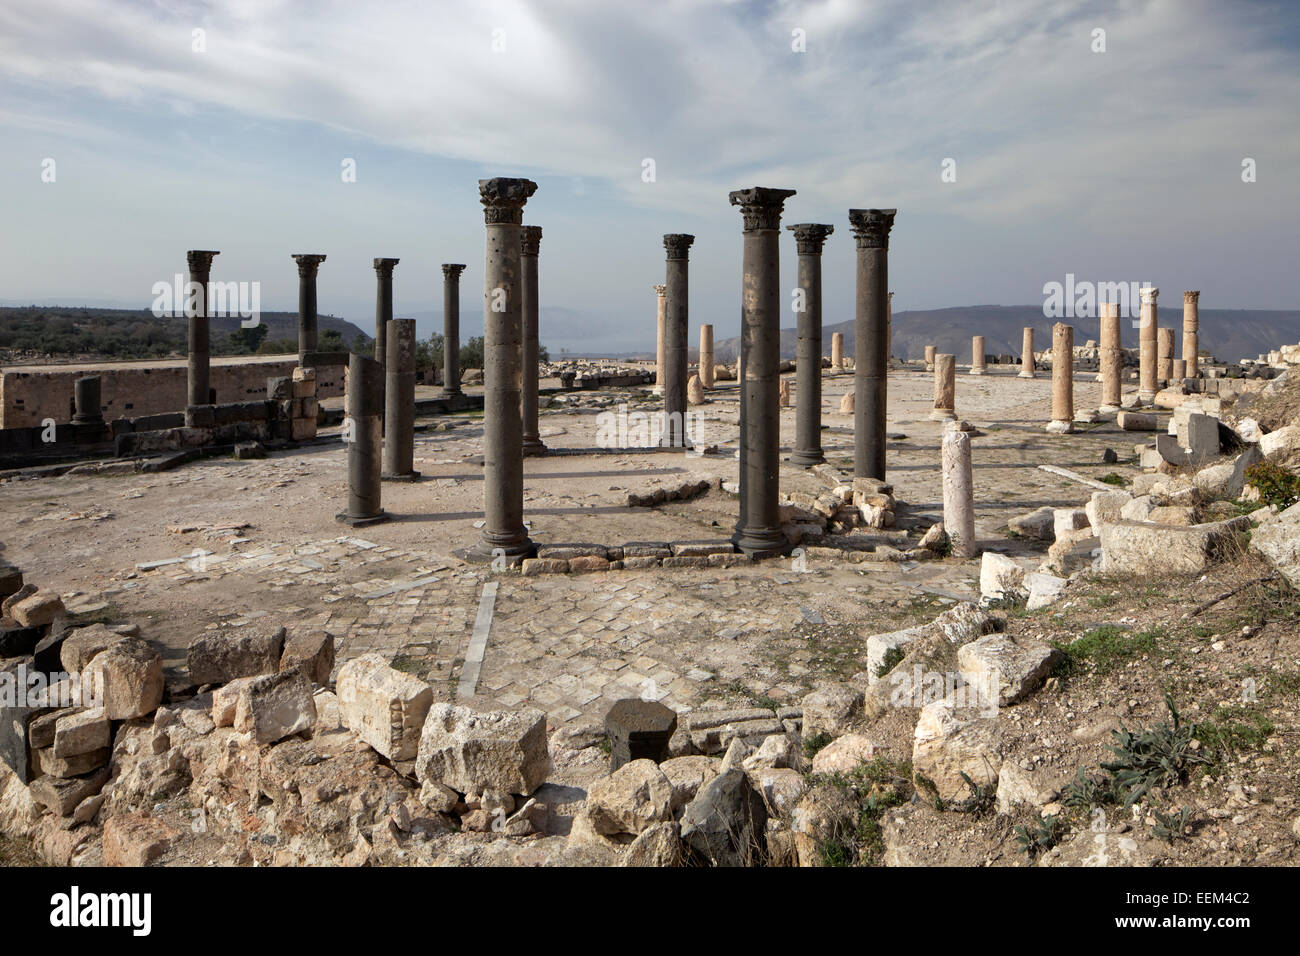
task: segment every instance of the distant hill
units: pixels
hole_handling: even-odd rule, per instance
[[[71,360],[163,358],[187,353],[187,320],[182,316],[155,316],[149,309],[131,310],[35,305],[0,308],[0,350],[11,350],[11,354],[30,354]],[[214,355],[237,354],[244,351],[228,338],[240,327],[241,320],[237,317],[214,317],[211,321],[211,350]],[[261,312],[261,323],[267,327],[266,341],[297,340],[297,312]],[[348,321],[323,314],[318,319],[318,332],[338,331],[347,347],[366,333]]]
[[[1019,306],[972,306],[920,311],[894,312],[892,354],[903,359],[922,359],[925,345],[935,345],[939,351],[955,354],[960,362],[970,362],[972,335],[984,334],[986,353],[1020,355],[1024,326],[1035,328],[1035,350],[1050,349],[1052,326],[1058,320],[1074,326],[1076,346],[1099,337],[1099,319],[1047,319],[1040,304]],[[1300,310],[1236,310],[1200,308],[1199,315],[1199,345],[1224,362],[1252,358],[1284,344],[1300,342]],[[823,351],[829,355],[832,332],[844,333],[846,354],[852,356],[856,340],[853,320],[823,327]],[[1158,309],[1158,324],[1174,328],[1177,354],[1181,354],[1182,298],[1173,307]],[[718,361],[733,362],[739,350],[739,337],[717,341],[714,351]],[[796,328],[783,328],[781,334],[782,357],[795,358],[797,339]],[[1122,322],[1122,341],[1125,347],[1138,346],[1137,320]]]

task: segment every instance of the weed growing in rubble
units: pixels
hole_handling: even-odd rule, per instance
[[[1121,475],[1112,472],[1099,478],[1101,482],[1121,488],[1126,488],[1130,481]]]
[[[1117,664],[1142,655],[1156,652],[1159,640],[1165,636],[1164,630],[1156,626],[1130,635],[1118,626],[1106,624],[1091,629],[1070,643],[1056,642],[1052,645],[1062,653],[1053,672],[1059,676],[1071,676],[1080,672],[1084,663],[1091,663],[1095,672],[1105,672]]]
[[[835,738],[831,734],[824,732],[819,733],[803,739],[802,747],[804,755],[810,760],[819,752],[831,743]]]
[[[1261,502],[1265,505],[1274,505],[1281,511],[1300,501],[1300,475],[1274,463],[1266,461],[1259,461],[1247,468],[1245,474],[1248,483],[1259,492]]]
[[[1210,763],[1210,756],[1192,744],[1196,736],[1194,727],[1183,724],[1171,696],[1166,693],[1165,702],[1172,720],[1143,730],[1132,731],[1122,725],[1119,730],[1112,731],[1115,743],[1108,746],[1116,759],[1101,764],[1101,769],[1110,774],[1116,797],[1123,796],[1123,805],[1126,809],[1149,794],[1153,788],[1169,786],[1184,782],[1191,767]]]
[[[1210,751],[1209,761],[1212,770],[1224,761],[1242,754],[1261,750],[1275,730],[1273,722],[1264,713],[1241,706],[1218,708],[1210,720],[1197,723],[1193,729],[1194,737]]]
[[[905,658],[905,652],[900,647],[895,647],[887,649],[881,664],[877,667],[876,676],[879,680],[884,678]]]
[[[1041,853],[1054,847],[1065,832],[1065,828],[1057,815],[1049,815],[1040,819],[1029,827],[1019,825],[1014,828],[1020,850],[1031,860],[1035,858]]]
[[[857,818],[852,826],[845,826],[821,839],[816,847],[821,866],[877,866],[884,852],[883,835],[879,821],[887,809],[905,804],[913,794],[911,779],[912,769],[909,761],[893,761],[881,756],[860,764],[851,772],[813,777],[815,785],[833,786],[848,791],[858,806]]]
[[[1089,807],[1114,803],[1115,797],[1111,781],[1105,777],[1090,775],[1082,767],[1077,770],[1075,779],[1062,789],[1062,803],[1068,807]]]
[[[1191,808],[1184,808],[1176,813],[1165,813],[1159,810],[1154,810],[1153,814],[1156,821],[1151,828],[1152,836],[1172,844],[1175,839],[1183,836],[1187,831],[1192,814]]]

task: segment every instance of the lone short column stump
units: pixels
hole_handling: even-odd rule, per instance
[[[353,353],[350,357],[345,399],[346,409],[345,434],[350,434],[348,449],[348,498],[346,510],[336,516],[337,520],[354,527],[361,527],[385,521],[389,518],[381,506],[382,430],[383,399],[381,366],[373,360]]]

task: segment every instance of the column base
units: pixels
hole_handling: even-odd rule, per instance
[[[382,510],[375,515],[363,516],[355,516],[344,513],[340,513],[336,515],[336,521],[346,524],[352,527],[364,527],[381,523],[391,520],[391,515]]]
[[[453,551],[454,555],[470,563],[490,564],[499,559],[504,561],[507,566],[517,566],[526,558],[532,557],[536,552],[536,546],[525,534],[521,541],[516,541],[509,544],[493,543],[484,539],[467,548]]]
[[[983,367],[972,367],[969,373],[971,375],[983,375],[986,373],[986,369]]]
[[[106,423],[102,416],[98,417],[86,417],[74,415],[71,420],[71,424],[82,426],[104,426]]]
[[[930,412],[929,419],[933,421],[948,421],[956,419],[955,409],[940,409],[936,408]]]
[[[747,556],[759,558],[784,555],[792,551],[793,545],[779,528],[753,528],[749,529],[738,529],[731,541]]]
[[[1150,405],[1154,403],[1155,391],[1145,391],[1140,389],[1137,394],[1137,401],[1138,405]]]
[[[1045,429],[1049,434],[1070,434],[1074,432],[1074,425],[1073,421],[1055,420],[1048,423]]]
[[[1114,415],[1121,411],[1121,407],[1117,405],[1110,405],[1108,404],[1099,406],[1097,410],[1099,414],[1103,414]]]
[[[1026,379],[1033,379],[1037,377],[1035,372],[1022,370],[1018,375],[1019,378]]]
[[[796,450],[792,453],[789,459],[789,463],[802,467],[809,468],[825,462],[826,458],[823,450],[819,448],[818,449]]]
[[[443,388],[440,397],[443,398],[454,398],[462,396],[464,394],[462,390],[458,388],[453,390],[451,389]]]
[[[421,477],[421,472],[412,470],[414,471],[402,474],[391,474],[385,473],[381,474],[381,481],[402,482],[414,482],[419,481]]]
[[[530,440],[525,439],[523,443],[523,453],[525,457],[545,455],[548,450],[546,445],[539,439]]]

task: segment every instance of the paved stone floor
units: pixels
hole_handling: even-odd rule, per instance
[[[0,507],[14,519],[0,546],[33,582],[63,592],[72,609],[137,621],[176,666],[198,632],[260,621],[326,629],[337,638],[339,662],[376,650],[432,684],[441,699],[454,699],[488,584],[491,624],[472,703],[482,706],[532,704],[546,710],[555,724],[595,722],[617,698],[649,695],[683,712],[707,704],[791,704],[821,679],[860,672],[866,636],[931,617],[943,604],[976,594],[977,561],[843,564],[826,559],[780,559],[742,568],[633,570],[525,578],[463,563],[452,552],[476,539],[481,510],[481,417],[421,421],[415,456],[424,481],[384,486],[384,504],[395,520],[354,533],[332,519],[344,495],[347,462],[341,445],[323,445],[258,461],[208,460],[162,475],[92,476],[0,483]],[[717,455],[605,451],[527,459],[526,512],[534,539],[545,543],[725,539],[736,521],[736,499],[715,489],[701,498],[650,508],[627,508],[626,496],[704,476],[734,479],[738,413],[733,383],[724,383],[700,412]],[[1003,534],[1007,519],[1040,506],[1083,502],[1091,490],[1037,469],[1046,461],[1099,476],[1126,466],[1100,466],[1100,450],[1110,445],[1129,458],[1133,437],[1104,425],[1067,438],[1045,435],[1050,379],[1019,380],[1011,372],[958,380],[958,412],[984,431],[973,442],[980,544],[1017,554],[1033,547]],[[940,517],[937,423],[928,422],[932,378],[921,371],[897,371],[890,380],[890,475],[910,517],[923,526]],[[542,415],[542,435],[553,448],[594,449],[598,411],[653,406],[643,391],[583,395],[604,409],[553,407]],[[823,437],[829,460],[851,471],[852,418],[837,412],[851,375],[827,378]],[[782,489],[819,490],[822,481],[800,469],[782,465]],[[1078,382],[1078,407],[1097,402],[1095,383]],[[792,407],[781,415],[787,450],[794,431]]]

